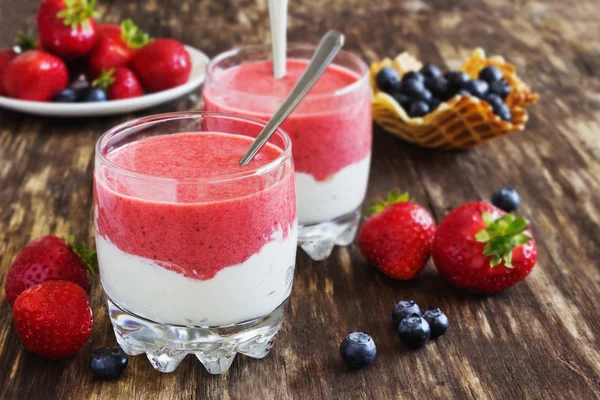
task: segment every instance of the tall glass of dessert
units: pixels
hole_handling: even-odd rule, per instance
[[[111,129],[100,138],[96,147],[94,181],[94,211],[95,233],[102,285],[107,298],[109,314],[118,343],[130,356],[145,353],[156,370],[171,373],[187,354],[193,353],[209,372],[216,374],[226,372],[237,353],[256,358],[265,357],[271,349],[282,321],[284,307],[291,292],[298,234],[291,143],[284,131],[278,130],[248,166],[240,167],[238,162],[265,124],[261,121],[229,114],[188,112],[157,115],[131,121]]]
[[[326,70],[317,83],[294,111],[282,124],[282,129],[290,135],[294,147],[293,156],[295,166],[299,229],[299,244],[314,260],[321,260],[329,256],[335,245],[349,245],[354,239],[361,214],[360,209],[366,193],[370,163],[372,136],[371,103],[371,92],[367,65],[356,56],[348,52],[341,51]],[[203,92],[204,109],[209,111],[230,112],[266,120],[270,118],[290,92],[309,62],[317,46],[304,44],[289,44],[287,50],[287,73],[285,77],[277,80],[273,78],[270,46],[246,46],[220,54],[207,66],[207,76]]]

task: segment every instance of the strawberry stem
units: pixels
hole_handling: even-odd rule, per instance
[[[92,81],[92,86],[95,87],[100,88],[106,91],[115,81],[114,74],[116,68],[112,68],[108,70],[102,69],[100,76],[96,79]]]
[[[36,49],[37,47],[36,39],[34,35],[30,33],[26,33],[23,31],[18,31],[16,45],[19,49],[19,53],[23,53],[30,50]]]
[[[132,49],[139,49],[143,47],[148,44],[152,40],[149,34],[143,31],[130,19],[126,19],[120,24],[121,29],[121,33],[123,41]]]
[[[89,27],[89,19],[94,18],[97,14],[95,10],[96,0],[64,0],[65,8],[57,13],[57,17],[63,20],[64,24],[71,27],[72,29],[76,29],[80,26],[85,28]]]
[[[76,242],[75,237],[72,235],[68,237],[67,242],[71,251],[80,258],[87,268],[90,273],[94,276],[98,275],[99,268],[98,263],[96,251],[87,249],[87,247],[84,241],[81,241],[78,245]]]
[[[369,214],[373,214],[378,213],[384,210],[388,207],[394,204],[409,201],[409,196],[407,192],[402,194],[397,190],[393,190],[388,193],[387,201],[385,200],[367,208],[366,213]]]
[[[512,264],[512,250],[517,247],[528,243],[532,238],[524,232],[527,228],[529,223],[525,218],[517,217],[512,213],[504,215],[498,219],[494,219],[492,215],[483,210],[482,218],[487,228],[482,230],[475,235],[475,239],[481,243],[486,243],[483,253],[486,257],[491,257],[490,266],[492,268],[504,262],[505,267],[511,269],[515,267]]]

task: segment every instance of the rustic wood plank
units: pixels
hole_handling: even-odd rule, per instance
[[[527,281],[495,297],[476,297],[454,289],[429,265],[421,276],[409,283],[391,281],[366,265],[355,245],[338,249],[328,260],[318,263],[299,253],[294,289],[283,328],[271,356],[261,361],[239,357],[227,375],[212,377],[192,357],[185,360],[174,374],[157,374],[143,357],[132,357],[127,372],[118,382],[95,381],[86,367],[92,350],[115,343],[98,283],[90,295],[96,323],[91,341],[74,358],[54,363],[24,352],[12,325],[10,308],[0,290],[0,399],[141,399],[153,397],[164,399],[212,398],[233,399],[389,399],[393,398],[482,399],[600,399],[600,318],[596,305],[600,300],[600,35],[596,1],[484,0],[330,1],[310,0],[290,3],[290,41],[316,41],[327,29],[335,28],[347,33],[347,47],[370,60],[408,50],[422,58],[455,69],[474,47],[481,46],[516,63],[520,74],[543,96],[540,103],[533,108],[526,131],[469,152],[440,152],[413,147],[376,128],[368,202],[379,200],[392,186],[407,190],[439,220],[449,210],[466,201],[488,197],[498,186],[516,186],[523,198],[522,214],[531,219],[539,248],[538,265]],[[104,130],[133,116],[78,120],[48,119],[0,111],[0,284],[17,252],[30,240],[44,234],[74,234],[92,241],[90,210],[94,142]],[[100,10],[111,23],[130,16],[155,36],[172,36],[214,55],[238,43],[268,42],[267,8],[265,0],[181,1],[101,1]],[[393,302],[408,295],[423,305],[437,305],[448,313],[452,326],[447,336],[414,353],[402,349],[388,319]],[[378,346],[377,360],[369,369],[349,372],[339,359],[338,344],[345,334],[356,329],[372,333]],[[33,25],[36,0],[0,0],[0,45],[7,45],[17,29]],[[197,96],[192,96],[135,115],[198,108]]]

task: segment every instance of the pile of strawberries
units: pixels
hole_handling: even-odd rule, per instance
[[[21,34],[16,46],[0,51],[0,95],[24,100],[68,102],[117,100],[140,96],[147,92],[157,92],[178,86],[188,81],[192,67],[190,55],[181,43],[172,39],[152,39],[129,19],[119,25],[95,23],[95,0],[41,0],[37,14],[37,29],[39,41]]]
[[[81,349],[92,333],[93,317],[88,298],[91,286],[87,271],[96,275],[98,268],[96,253],[87,249],[83,243],[76,244],[72,237],[67,243],[63,239],[53,236],[46,236],[37,239],[28,244],[18,255],[11,266],[6,278],[5,293],[7,301],[13,308],[13,319],[18,334],[26,349],[41,356],[52,359],[61,359],[71,356]]]

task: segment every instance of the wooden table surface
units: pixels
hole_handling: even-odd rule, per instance
[[[337,249],[325,262],[312,262],[303,252],[298,255],[294,288],[283,327],[272,353],[264,361],[238,357],[228,374],[211,377],[194,357],[188,357],[172,375],[155,372],[144,356],[131,357],[129,368],[119,381],[105,382],[94,379],[88,368],[90,354],[98,347],[116,344],[97,281],[91,296],[95,325],[91,341],[73,358],[59,362],[47,361],[24,351],[12,323],[11,310],[4,298],[4,277],[15,255],[29,241],[44,234],[75,235],[93,242],[91,218],[93,147],[101,132],[135,115],[88,119],[50,119],[0,111],[0,389],[1,399],[396,399],[600,399],[600,51],[599,11],[595,0],[368,0],[291,0],[289,40],[315,42],[330,27],[347,34],[347,47],[369,60],[394,55],[406,49],[429,61],[454,68],[478,45],[515,63],[520,73],[542,97],[532,111],[526,131],[468,152],[438,152],[413,147],[376,128],[368,202],[376,201],[394,186],[410,192],[416,200],[430,209],[438,222],[448,210],[470,200],[487,199],[499,186],[516,186],[522,197],[521,213],[532,221],[539,249],[538,265],[526,281],[500,295],[485,298],[465,294],[446,283],[430,263],[423,274],[412,282],[393,282],[366,265],[355,245]],[[212,56],[239,43],[268,42],[267,0],[155,0],[135,1],[99,0],[99,10],[110,23],[130,16],[155,36],[171,36],[202,49]],[[447,312],[452,326],[446,336],[415,352],[404,350],[388,320],[393,303],[406,295],[424,306],[437,305]],[[365,370],[349,371],[339,358],[338,344],[349,331],[370,331],[379,347],[375,363]],[[17,29],[33,26],[37,0],[0,0],[0,45],[6,46]],[[199,108],[196,95],[136,115]]]

